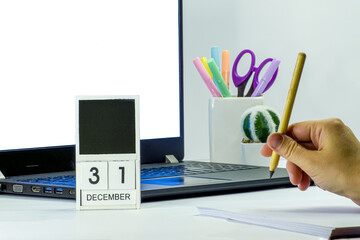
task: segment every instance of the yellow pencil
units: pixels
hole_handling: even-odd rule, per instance
[[[299,53],[298,56],[293,75],[285,105],[280,124],[278,132],[284,134],[286,133],[288,126],[292,110],[296,95],[303,68],[305,62],[306,54],[304,53]],[[279,160],[280,156],[275,152],[273,151],[272,153],[269,170],[270,172],[270,178],[272,177],[278,165]]]

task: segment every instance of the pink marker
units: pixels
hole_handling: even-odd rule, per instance
[[[197,58],[193,60],[193,62],[195,66],[205,83],[212,94],[213,97],[223,97],[217,89],[215,85],[205,67],[201,61],[199,57],[197,57]]]

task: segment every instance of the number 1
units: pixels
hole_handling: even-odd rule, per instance
[[[119,167],[119,168],[121,172],[121,183],[125,183],[125,167]]]

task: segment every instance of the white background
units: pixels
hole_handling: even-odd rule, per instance
[[[360,82],[359,77],[360,57],[360,29],[358,25],[360,21],[360,2],[355,0],[321,0],[317,1],[306,0],[184,0],[184,44],[185,94],[185,139],[186,159],[209,159],[208,120],[208,102],[210,94],[192,63],[193,58],[205,56],[209,58],[211,46],[219,46],[220,51],[225,50],[230,50],[230,58],[231,68],[236,56],[241,50],[249,48],[255,52],[257,67],[265,58],[274,57],[281,59],[279,74],[273,86],[265,95],[265,104],[269,105],[277,110],[281,114],[283,109],[294,68],[298,52],[305,52],[307,56],[290,123],[307,120],[334,117],[338,117],[351,127],[358,138],[360,137]],[[231,79],[231,94],[237,94]]]
[[[178,1],[158,0],[119,1],[111,0],[102,1],[68,0],[63,1],[34,0],[30,1],[0,1],[0,112],[0,149],[5,149],[75,144],[75,95],[140,95],[140,129],[141,139],[150,138],[173,137],[179,135],[178,82]]]

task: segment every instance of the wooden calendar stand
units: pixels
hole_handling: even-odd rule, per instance
[[[77,129],[76,140],[76,204],[78,210],[95,209],[135,209],[140,207],[140,149],[139,126],[139,96],[85,96],[76,98],[76,125]]]

